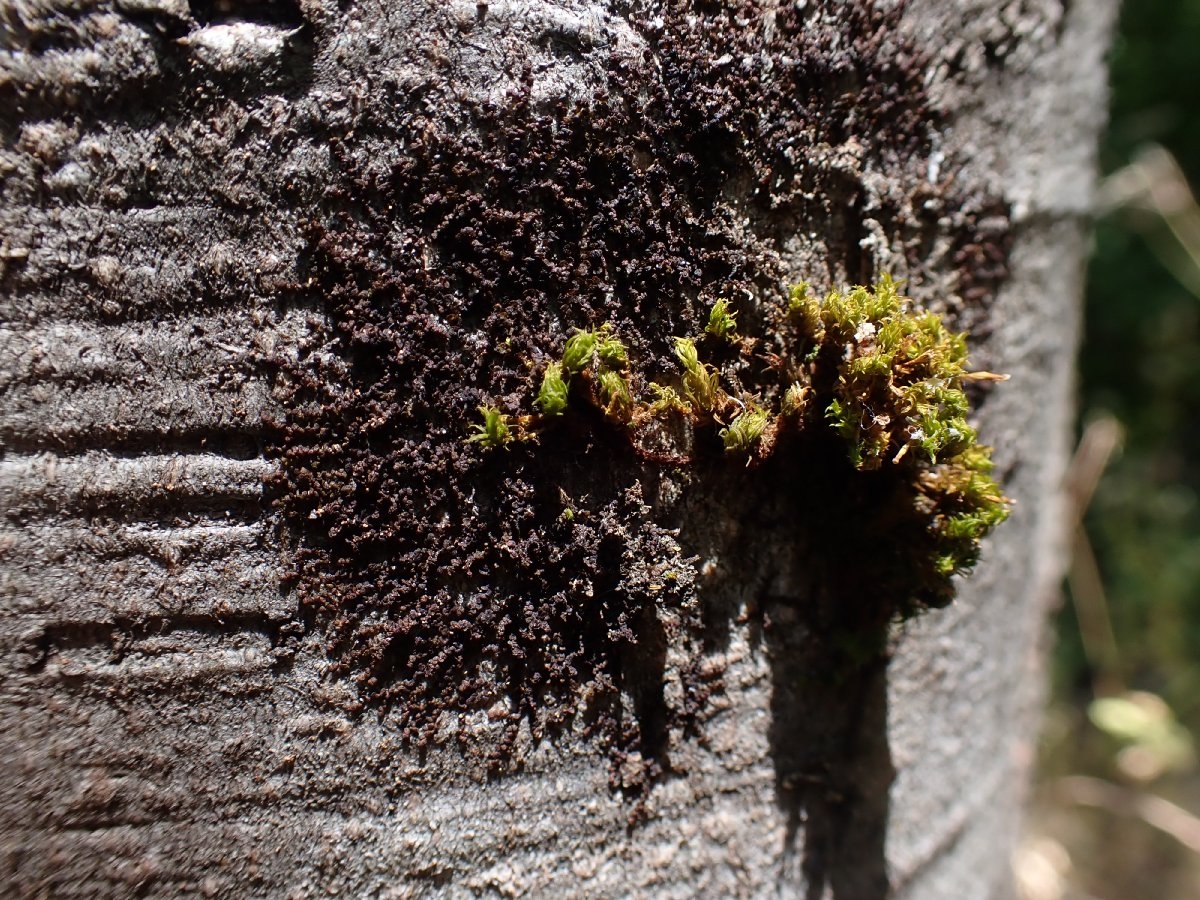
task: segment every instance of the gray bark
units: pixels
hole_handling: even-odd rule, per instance
[[[895,629],[889,664],[845,686],[811,684],[815,660],[756,642],[752,623],[735,624],[708,662],[725,673],[697,736],[671,734],[672,771],[643,798],[646,821],[628,828],[632,800],[611,790],[605,750],[570,728],[554,741],[517,737],[523,770],[487,779],[455,744],[405,750],[388,712],[348,713],[354,689],[330,672],[324,636],[300,622],[288,556],[263,485],[279,464],[264,453],[264,417],[282,415],[274,371],[261,360],[292,355],[321,328],[321,308],[280,302],[309,250],[303,229],[338,170],[329,134],[388,165],[404,152],[354,130],[364,109],[425,101],[436,117],[462,97],[502,99],[524,80],[535,103],[597,95],[614,58],[650,72],[646,35],[601,3],[299,3],[267,16],[257,4],[185,4],[180,0],[9,2],[0,5],[3,205],[0,238],[0,678],[0,894],[20,896],[731,896],[986,898],[1010,895],[1009,858],[1019,826],[1041,699],[1044,609],[1060,572],[1059,485],[1068,448],[1081,270],[1113,2],[911,2],[896,32],[926,53],[921,73],[939,117],[930,152],[890,171],[837,146],[861,191],[862,241],[872,269],[910,276],[910,292],[987,336],[974,360],[1013,379],[987,397],[978,419],[1016,506],[954,604]],[[976,303],[935,226],[929,252],[951,260],[939,268],[909,264],[897,232],[870,210],[952,165],[963,196],[998,198],[997,229],[1012,237],[1006,274]],[[863,277],[803,234],[775,248],[783,270],[818,282]],[[813,747],[850,734],[853,751],[821,750],[824,776],[799,763]],[[775,4],[750,5],[746,28],[772,28]],[[475,715],[465,731],[490,741],[488,716]],[[719,504],[698,533],[724,528]],[[763,545],[784,546],[788,536],[766,533]],[[428,101],[412,96],[431,79]]]

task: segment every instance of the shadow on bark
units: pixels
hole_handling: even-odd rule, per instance
[[[885,850],[890,788],[895,776],[887,734],[888,637],[898,611],[906,611],[919,580],[907,560],[909,549],[889,530],[896,520],[888,513],[899,501],[888,478],[865,478],[846,464],[844,449],[833,442],[793,447],[755,472],[736,473],[722,488],[723,495],[740,498],[737,536],[728,544],[699,542],[705,553],[727,560],[724,589],[715,590],[706,612],[706,648],[716,652],[728,648],[737,621],[746,623],[752,646],[769,661],[771,682],[769,746],[775,772],[776,800],[787,824],[780,886],[803,885],[806,900],[872,900],[889,896]]]
[[[869,900],[888,896],[885,841],[889,810],[889,790],[895,774],[887,739],[887,659],[880,653],[865,661],[851,659],[844,649],[828,644],[820,634],[804,628],[773,628],[775,621],[796,616],[791,604],[769,602],[764,609],[764,639],[772,660],[772,720],[770,740],[775,767],[777,800],[788,821],[782,881],[791,882],[798,864],[807,900],[819,900],[831,893],[836,900]],[[797,847],[803,829],[803,847]]]

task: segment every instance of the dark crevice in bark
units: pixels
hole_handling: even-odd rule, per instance
[[[249,22],[263,24],[285,26],[291,28],[299,27],[304,21],[300,3],[295,0],[189,0],[188,5],[195,20],[203,25],[218,22]]]
[[[52,452],[61,458],[101,452],[110,457],[130,459],[146,456],[169,454],[209,454],[232,460],[243,461],[262,458],[266,434],[261,422],[224,428],[189,423],[189,427],[176,430],[127,427],[118,425],[77,428],[67,421],[54,430],[0,427],[0,447],[4,453],[29,454]]]
[[[138,617],[117,616],[105,621],[75,621],[45,624],[32,636],[27,639],[22,649],[30,672],[41,672],[53,656],[75,650],[102,648],[107,650],[110,664],[117,665],[129,656],[145,652],[145,642],[153,638],[184,632],[220,640],[241,633],[259,634],[267,638],[271,648],[282,650],[277,661],[280,667],[290,663],[291,656],[285,647],[296,634],[294,624],[285,618],[272,619],[260,612],[237,612],[223,615],[192,614],[162,615]]]
[[[20,53],[23,64],[0,85],[0,135],[15,137],[24,123],[61,118],[92,128],[126,125],[143,127],[215,113],[233,99],[249,100],[273,93],[296,101],[306,95],[313,82],[313,67],[320,35],[304,19],[295,0],[276,3],[241,2],[236,4],[211,1],[191,4],[193,16],[181,15],[168,5],[122,13],[116,25],[103,8],[81,12],[68,28],[58,16],[28,17],[4,43]],[[278,49],[266,53],[261,33],[239,45],[225,36],[206,47],[197,33],[206,25],[241,22],[279,29]],[[65,56],[94,54],[100,61],[104,78],[80,65],[76,72],[68,69],[55,79],[43,78],[38,59],[49,52]]]

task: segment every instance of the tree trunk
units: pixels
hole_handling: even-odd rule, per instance
[[[582,2],[11,0],[0,5],[3,204],[0,238],[0,489],[3,493],[0,732],[3,893],[18,896],[609,896],[1004,897],[1037,725],[1045,603],[1060,572],[1058,488],[1068,447],[1080,280],[1112,3],[1023,2]],[[974,365],[1013,377],[977,396],[977,423],[1015,508],[952,605],[889,626],[889,612],[908,601],[880,580],[890,532],[837,463],[815,454],[748,467],[702,458],[699,436],[683,433],[690,463],[665,462],[586,409],[533,441],[494,450],[465,442],[483,404],[530,417],[537,378],[573,329],[611,324],[645,377],[669,377],[672,337],[698,332],[714,299],[727,296],[764,354],[788,284],[867,284],[884,272],[906,280],[905,292],[971,334]]]

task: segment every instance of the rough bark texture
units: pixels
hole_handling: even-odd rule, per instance
[[[1066,452],[1081,266],[1112,3],[1051,0],[873,3],[322,2],[12,1],[0,6],[0,220],[0,599],[0,835],[3,893],[21,896],[474,896],[796,896],[952,898],[1005,896],[1038,707],[1043,602],[1057,575],[1057,489]],[[743,326],[770,348],[785,284],[865,282],[883,271],[908,279],[908,293],[973,333],[979,367],[1012,373],[1012,382],[979,397],[979,424],[1017,507],[954,604],[884,633],[887,532],[836,462],[816,456],[739,471],[718,459],[684,468],[655,463],[602,423],[584,421],[504,454],[462,443],[480,402],[527,412],[536,373],[574,326],[615,324],[646,372],[669,371],[671,335],[694,333],[715,296],[735,297]]]

